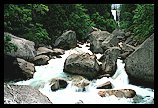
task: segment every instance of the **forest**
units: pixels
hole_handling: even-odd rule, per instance
[[[4,4],[4,31],[11,33],[16,36],[24,38],[35,42],[36,46],[40,44],[48,44],[53,46],[55,40],[66,30],[72,30],[76,32],[77,40],[83,42],[87,40],[92,27],[95,27],[101,30],[111,32],[117,28],[132,32],[133,34],[133,38],[137,40],[139,44],[140,44],[154,32],[154,4],[122,4],[120,7],[121,12],[120,17],[120,26],[119,28],[111,12],[111,4]],[[16,46],[10,43],[11,39],[7,36],[4,36],[4,51],[8,51],[17,50]]]

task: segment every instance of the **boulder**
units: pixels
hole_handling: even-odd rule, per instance
[[[107,82],[97,86],[97,89],[112,89],[112,85],[110,81]]]
[[[81,100],[79,100],[74,104],[83,104],[85,103]]]
[[[8,35],[9,36],[11,37],[11,41],[9,41],[18,47],[16,48],[18,48],[16,52],[10,52],[12,53],[8,52],[5,52],[6,55],[9,55],[13,57],[16,57],[24,59],[28,61],[32,61],[36,54],[35,47],[34,49],[35,43],[34,42],[27,40],[23,38],[17,37],[9,33],[4,32],[4,36]]]
[[[66,80],[59,78],[55,78],[51,79],[50,84],[51,86],[51,90],[54,91],[61,89],[62,89],[66,88],[68,84]]]
[[[80,92],[86,91],[86,85],[87,87],[90,83],[90,81],[83,77],[78,75],[76,76],[75,74],[76,78],[74,76],[72,82],[72,86],[75,86],[76,87],[76,91],[82,91]]]
[[[112,33],[114,36],[115,37],[119,39],[120,41],[124,41],[125,39],[125,32],[118,29],[115,29]]]
[[[154,34],[152,34],[149,38],[144,41],[140,46],[136,48],[136,50],[125,59],[125,69],[129,77],[129,79],[130,83],[137,84],[135,85],[140,85],[148,87],[154,87]]]
[[[115,37],[120,36],[125,37],[125,32],[118,29],[115,29],[112,33]]]
[[[125,33],[125,37],[130,37],[131,36],[131,32],[129,31]]]
[[[118,46],[121,48],[122,52],[132,52],[137,48],[133,46],[128,44],[122,43],[121,46]]]
[[[100,90],[98,93],[99,96],[104,97],[114,95],[119,98],[124,98],[122,97],[129,98],[133,98],[136,94],[136,93],[134,90],[130,89],[121,89],[119,90]]]
[[[90,50],[94,53],[103,53],[104,51],[102,48],[102,42],[108,37],[112,35],[108,32],[106,31],[93,31],[93,32],[89,34],[90,44]]]
[[[65,32],[61,35],[61,36],[56,39],[55,42],[54,47],[55,47],[67,50],[73,48],[75,48],[77,46],[77,42],[76,33],[74,31],[70,30]]]
[[[39,55],[35,57],[33,62],[35,62],[33,63],[37,66],[43,65],[47,65],[49,60],[51,59],[47,56],[45,55]]]
[[[132,38],[135,36],[132,35],[126,39],[124,43],[127,44],[131,45],[136,47],[138,44],[136,40]]]
[[[4,80],[6,81],[10,81],[15,80],[13,81],[26,80],[32,78],[35,71],[35,69],[34,64],[31,63],[19,58],[17,58],[10,56],[5,56],[4,59]]]
[[[102,74],[110,74],[111,77],[115,72],[117,68],[117,64],[116,61],[117,63],[117,58],[118,58],[121,52],[121,49],[118,47],[111,47],[111,48],[105,51],[103,55],[100,59],[99,61],[103,62],[102,63],[101,69],[102,71],[101,75]]]
[[[63,72],[74,74],[83,76],[89,79],[91,79],[96,78],[97,74],[98,74],[100,69],[99,70],[99,65],[97,61],[96,62],[96,57],[95,55],[91,55],[88,53],[83,53],[79,54],[72,54],[66,58],[64,65],[64,69]]]
[[[108,48],[113,47],[118,45],[119,41],[119,39],[113,35],[111,34],[110,36],[105,39],[102,43],[102,45],[101,45],[103,50],[106,51]]]
[[[57,48],[54,48],[53,51],[53,55],[57,56],[55,55],[61,55],[65,54],[65,50]]]
[[[4,84],[4,104],[52,104],[52,102],[44,95],[38,90],[31,87],[32,86],[22,85],[14,85]]]
[[[120,55],[121,59],[123,60],[127,58],[132,52],[126,51],[128,52],[125,52],[121,54]]]
[[[37,50],[37,55],[45,55],[49,57],[50,59],[54,57],[52,56],[56,56],[65,54],[65,51],[63,49],[55,48],[52,50],[45,47],[39,47]]]
[[[131,45],[120,42],[119,45],[119,46],[121,49],[121,53],[120,56],[122,60],[123,58],[123,60],[127,57],[133,52],[135,51],[136,47],[135,47]]]
[[[39,47],[37,50],[37,55],[48,55],[53,54],[53,50],[49,49],[45,47]]]

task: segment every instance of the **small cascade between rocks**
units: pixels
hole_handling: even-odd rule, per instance
[[[117,59],[117,69],[115,73],[112,77],[106,78],[108,77],[103,77],[99,79],[96,79],[89,81],[89,85],[83,86],[85,82],[85,80],[81,80],[77,86],[74,85],[73,82],[76,77],[74,77],[75,75],[68,74],[63,72],[64,63],[66,58],[70,55],[74,53],[77,53],[75,54],[86,52],[92,55],[92,53],[86,45],[91,45],[88,43],[86,43],[82,45],[80,44],[78,45],[82,47],[80,48],[76,47],[76,48],[65,51],[65,54],[60,56],[63,58],[58,58],[52,59],[50,60],[48,65],[36,66],[35,67],[36,71],[32,79],[25,81],[20,81],[14,84],[19,85],[29,85],[35,88],[39,89],[39,91],[48,97],[53,104],[149,104],[153,101],[154,97],[154,90],[149,88],[144,88],[142,87],[129,84],[128,77],[124,68],[125,64],[119,59]],[[136,92],[136,96],[132,98],[124,98],[126,97],[121,98],[117,97],[114,95],[102,97],[98,95],[98,92],[102,89],[96,89],[98,85],[102,84],[109,81],[110,81],[112,85],[112,89],[110,90],[127,89],[131,89],[135,91]],[[62,78],[67,80],[68,84],[66,88],[53,91],[51,89],[51,85],[50,83],[53,78]],[[101,58],[101,54],[96,54],[97,58]]]

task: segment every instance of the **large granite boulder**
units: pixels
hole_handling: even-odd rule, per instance
[[[117,45],[119,41],[119,39],[117,37],[110,33],[106,31],[94,31],[89,35],[90,43],[90,50],[94,53],[104,53],[104,51],[105,51],[109,48],[114,46],[118,46]]]
[[[77,42],[76,33],[74,31],[70,30],[65,32],[61,35],[61,36],[56,39],[55,42],[54,47],[55,47],[67,50],[68,49],[75,48],[77,46]]]
[[[81,54],[72,54],[66,58],[64,65],[64,69],[63,71],[67,73],[75,74],[83,76],[89,78],[87,79],[92,79],[96,77],[99,72],[100,68],[99,70],[99,65],[97,61],[96,60],[96,56],[92,55],[91,55],[88,53],[83,53]]]
[[[108,35],[112,35],[108,32],[106,31],[93,31],[93,32],[89,34],[90,44],[90,50],[94,53],[103,53],[104,52],[102,48],[102,42],[108,37],[110,36]]]
[[[115,71],[116,73],[117,65],[117,59],[119,56],[121,52],[121,49],[118,47],[112,47],[110,48],[104,52],[103,56],[98,60],[102,62],[101,70],[102,70],[101,74],[105,75],[103,74],[109,74],[110,76],[114,75]]]
[[[141,85],[149,87],[154,87],[154,34],[152,34],[149,38],[144,41],[134,52],[125,59],[125,69],[129,77],[129,79],[130,83],[137,84],[137,85]]]
[[[28,61],[32,61],[36,54],[35,47],[34,49],[35,43],[34,42],[18,37],[17,37],[9,33],[4,32],[4,36],[8,35],[9,36],[11,37],[11,41],[9,41],[18,47],[16,48],[18,48],[16,52],[10,52],[12,53],[8,52],[5,52],[6,55],[9,55],[13,57],[16,57],[24,59]]]
[[[5,54],[4,59],[4,80],[6,81],[10,81],[15,80],[13,81],[26,80],[32,78],[35,71],[35,69],[34,64],[33,64],[22,59],[13,57],[11,56],[6,56]]]
[[[52,104],[52,102],[44,95],[38,90],[31,87],[32,86],[22,85],[14,85],[4,84],[4,104]]]

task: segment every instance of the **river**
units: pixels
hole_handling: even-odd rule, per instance
[[[29,85],[35,88],[39,89],[39,91],[48,97],[53,104],[73,104],[77,103],[92,104],[149,104],[153,101],[154,97],[154,89],[148,88],[144,88],[140,86],[138,86],[132,85],[128,83],[128,76],[125,71],[124,68],[125,64],[119,59],[117,59],[117,67],[118,67],[115,74],[111,77],[107,78],[108,77],[104,77],[100,79],[90,81],[90,84],[86,87],[86,91],[81,91],[70,83],[72,83],[72,80],[68,81],[68,85],[65,89],[61,89],[56,91],[51,91],[50,85],[49,84],[52,78],[63,78],[67,79],[69,77],[67,76],[72,77],[72,75],[64,73],[63,68],[65,60],[70,54],[77,53],[87,52],[87,53],[91,54],[93,53],[89,50],[89,47],[86,47],[86,44],[80,45],[82,47],[80,48],[76,47],[76,48],[65,51],[65,54],[60,56],[63,58],[57,58],[49,60],[49,64],[47,65],[39,66],[35,66],[36,71],[32,79],[25,81],[20,81],[14,84],[19,85]],[[99,89],[96,89],[96,86],[103,83],[107,82],[108,81],[112,82],[113,88],[114,89],[132,89],[136,91],[136,96],[133,98],[118,98],[112,95],[113,96],[104,97],[100,97],[98,94]],[[101,58],[101,54],[96,54],[97,58]]]

